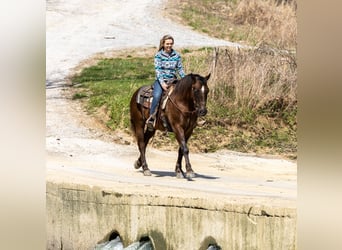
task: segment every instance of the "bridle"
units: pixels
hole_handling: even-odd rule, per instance
[[[167,94],[168,98],[175,107],[184,115],[184,114],[188,114],[192,115],[197,113],[198,112],[198,108],[193,109],[195,110],[190,111],[186,110],[182,110],[172,98],[171,95],[172,91],[173,93],[172,88]],[[194,89],[191,90],[194,91]]]
[[[198,109],[196,107],[195,110],[192,111],[182,110],[177,104],[171,97],[168,93],[168,97],[171,102],[182,114],[187,113],[191,115],[195,114],[196,113]]]

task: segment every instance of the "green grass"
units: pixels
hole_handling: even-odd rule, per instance
[[[146,79],[153,79],[154,75],[153,61],[142,58],[129,58],[125,59],[121,58],[114,59],[105,59],[101,61],[96,65],[83,70],[81,75],[76,76],[71,80],[76,83],[80,83],[92,81],[117,80],[127,81],[139,79],[145,80]]]
[[[78,85],[76,92],[73,96],[73,99],[87,99],[86,108],[90,114],[96,111],[101,107],[105,107],[110,118],[106,125],[112,129],[127,128],[129,127],[129,105],[130,98],[135,90],[140,86],[145,85],[152,84],[154,77],[154,70],[153,63],[147,59],[141,58],[130,58],[126,59],[107,59],[100,61],[97,65],[84,69],[81,74],[73,77],[72,82]]]

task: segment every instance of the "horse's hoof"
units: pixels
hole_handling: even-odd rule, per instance
[[[177,172],[179,173],[176,173],[176,177],[179,179],[184,178],[183,174],[181,172]]]
[[[193,172],[189,172],[187,173],[186,174],[186,178],[191,179],[195,177],[195,173]]]
[[[134,168],[137,169],[138,169],[142,166],[140,165],[138,160],[136,160],[134,164]]]
[[[144,176],[151,176],[151,171],[148,169],[147,169],[143,171]]]

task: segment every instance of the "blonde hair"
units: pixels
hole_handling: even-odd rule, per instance
[[[159,50],[164,49],[164,44],[165,40],[171,39],[173,42],[174,44],[174,38],[170,35],[165,35],[161,38],[159,47],[158,51],[161,51]]]

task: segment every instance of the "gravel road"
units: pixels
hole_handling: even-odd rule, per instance
[[[70,100],[66,83],[67,77],[79,63],[97,53],[133,48],[146,48],[158,45],[160,37],[166,33],[172,34],[175,39],[175,48],[190,46],[239,46],[231,42],[216,39],[194,32],[190,28],[179,25],[164,17],[163,14],[167,9],[166,1],[158,0],[86,0],[47,0],[46,27],[46,138],[47,164],[47,181],[70,181],[112,187],[119,183],[124,183],[132,187],[154,185],[154,192],[168,189],[172,192],[184,192],[184,190],[192,190],[192,194],[215,194],[249,202],[264,202],[271,201],[275,204],[295,206],[297,172],[296,163],[273,157],[260,157],[228,151],[205,154],[192,154],[190,149],[190,158],[197,177],[191,182],[175,178],[173,172],[176,159],[176,152],[165,152],[150,147],[146,155],[152,173],[152,177],[144,177],[140,171],[133,168],[133,164],[138,155],[138,150],[135,144],[125,145],[115,143],[115,137],[108,137],[91,118],[87,116],[80,106]]]

